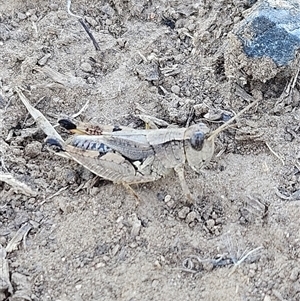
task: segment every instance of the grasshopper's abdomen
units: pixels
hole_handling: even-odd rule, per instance
[[[104,143],[93,140],[91,136],[74,136],[76,137],[72,137],[70,144],[71,145],[78,148],[85,150],[89,150],[98,151],[100,155],[102,155],[112,151],[112,149],[106,145]]]

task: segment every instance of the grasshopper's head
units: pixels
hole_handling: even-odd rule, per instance
[[[185,132],[185,153],[186,159],[191,168],[199,174],[203,167],[209,163],[214,153],[214,139],[208,139],[208,135],[210,131],[208,127],[204,123],[200,123],[195,125],[190,126]]]
[[[205,124],[201,123],[189,127],[185,132],[185,153],[186,159],[193,170],[199,173],[202,167],[209,163],[213,155],[214,151],[214,140],[217,135],[224,130],[235,120],[245,112],[256,105],[259,100],[255,100],[247,106],[237,114],[225,123],[219,127],[215,130],[209,133],[209,128]]]

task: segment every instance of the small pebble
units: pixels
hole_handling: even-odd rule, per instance
[[[41,143],[37,141],[34,141],[26,145],[25,150],[25,155],[31,158],[35,158],[36,157],[41,153],[42,145]]]
[[[197,215],[195,211],[191,211],[191,212],[187,214],[186,221],[189,225],[191,222],[194,222],[197,216]]]
[[[47,241],[46,240],[42,240],[39,244],[40,246],[45,247],[47,245]]]
[[[4,236],[0,236],[0,245],[6,245],[6,238]]]
[[[168,203],[167,201],[167,205],[169,208],[173,208],[175,205],[175,201],[171,199]]]
[[[108,25],[112,25],[112,21],[109,19],[108,19],[105,21],[106,25],[110,26]]]
[[[207,228],[211,230],[215,225],[215,221],[212,219],[210,219],[206,221],[206,224]]]
[[[173,85],[171,88],[171,92],[172,92],[177,95],[180,93],[180,87],[176,85]]]
[[[96,81],[95,77],[88,77],[87,79],[87,83],[90,84],[96,84],[97,81]]]
[[[256,272],[252,269],[250,269],[248,273],[248,277],[253,278],[256,274]]]
[[[22,294],[22,298],[21,299],[17,298],[18,299],[13,298],[12,300],[32,300],[28,297],[31,295],[31,286],[30,282],[29,277],[17,272],[13,272],[11,276],[11,283],[13,286],[15,290],[15,292],[14,290],[15,295],[14,297],[21,293]]]
[[[215,227],[214,229],[214,233],[217,237],[218,236],[221,234],[221,228],[217,227]]]
[[[87,72],[91,72],[92,70],[92,66],[88,63],[87,62],[83,62],[80,67],[82,71]]]
[[[113,248],[111,252],[111,255],[114,256],[118,253],[120,249],[120,245],[118,244],[116,244]]]
[[[64,168],[61,172],[61,176],[63,180],[64,179],[68,184],[74,184],[76,181],[77,177],[76,172],[72,169],[68,168]]]
[[[290,280],[294,282],[295,281],[297,280],[300,273],[300,269],[296,267],[292,269],[290,276]]]
[[[242,19],[238,16],[236,17],[234,17],[233,22],[235,24],[236,24]]]
[[[31,22],[35,22],[39,19],[38,18],[35,14],[31,16],[30,15],[30,20]]]
[[[27,18],[26,14],[19,12],[17,15],[20,20],[25,20]]]
[[[139,220],[135,221],[132,227],[131,231],[130,235],[131,233],[131,237],[135,237],[139,235],[141,227],[141,222],[142,221]]]
[[[124,218],[123,216],[119,216],[116,220],[116,223],[121,224],[123,222]]]
[[[109,262],[110,261],[110,257],[106,255],[104,255],[102,259],[103,259],[104,262]]]
[[[3,85],[2,88],[3,92],[7,93],[8,91],[9,93],[10,87],[9,85],[5,86],[7,85]]]
[[[36,13],[36,9],[30,9],[26,12],[26,16],[29,16],[27,17],[34,15]]]
[[[53,11],[57,11],[59,7],[58,4],[53,3],[51,4],[50,5],[50,9]]]
[[[94,18],[87,16],[85,18],[88,23],[92,26],[94,27],[97,26],[97,22]]]
[[[164,199],[164,200],[167,204],[171,199],[171,195],[166,195]]]
[[[222,224],[222,218],[217,218],[215,221],[216,226],[217,225]]]
[[[214,211],[211,216],[213,217],[211,218],[215,220],[219,217],[218,216]]]
[[[161,268],[161,265],[159,261],[157,259],[154,263],[154,266],[157,268]]]
[[[52,54],[48,53],[46,54],[40,59],[39,59],[37,63],[39,64],[37,65],[43,66],[47,63],[48,59],[52,56],[50,55]]]
[[[190,211],[190,208],[188,207],[183,207],[178,213],[178,217],[181,219],[185,219],[187,215]]]
[[[30,220],[30,224],[32,225],[33,229],[38,229],[40,227],[40,223],[37,222],[33,220]]]
[[[159,286],[160,282],[159,280],[155,279],[152,281],[152,287],[155,288]]]
[[[133,249],[137,248],[138,244],[134,242],[133,242],[129,244],[129,247]]]
[[[185,96],[190,97],[191,96],[191,92],[188,90],[185,91]]]
[[[106,264],[102,262],[96,264],[96,269],[98,269],[102,268],[106,266]]]
[[[141,220],[135,215],[137,214],[132,214],[131,219],[130,217],[131,221],[130,221],[132,226],[130,235],[132,236],[130,237],[135,237],[139,235],[141,228]]]
[[[188,27],[187,27],[190,32],[193,32],[195,30],[196,26],[195,24],[189,24]]]
[[[202,116],[207,113],[209,109],[208,110],[208,106],[203,103],[199,104],[194,105],[195,116],[198,117]]]

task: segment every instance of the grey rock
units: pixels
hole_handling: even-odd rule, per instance
[[[237,27],[236,34],[242,42],[244,51],[248,56],[254,58],[269,57],[275,62],[277,66],[281,66],[286,65],[295,58],[296,52],[300,47],[300,5],[299,1],[287,0],[280,1],[267,0],[263,1],[259,1],[251,10],[248,15]]]

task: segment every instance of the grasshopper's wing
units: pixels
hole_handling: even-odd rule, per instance
[[[133,130],[131,131],[109,132],[105,132],[100,135],[95,135],[91,136],[85,135],[78,135],[70,138],[67,143],[78,148],[89,150],[100,150],[105,153],[109,151],[114,151],[119,153],[130,160],[136,161],[143,160],[148,157],[154,155],[154,151],[152,147],[148,142],[146,138],[144,130]]]
[[[184,133],[186,129],[184,128],[165,128],[167,129],[149,130],[147,132],[147,140],[150,145],[155,146],[165,145],[173,142],[178,141],[182,142],[184,138]]]
[[[155,180],[154,176],[149,175],[145,175],[139,174],[132,163],[124,158],[120,153],[114,153],[110,152],[100,157],[99,152],[95,151],[78,149],[78,148],[69,145],[65,145],[65,150],[72,159],[86,168],[95,174],[103,178],[111,181],[115,183],[119,183],[134,184],[151,182]]]

